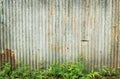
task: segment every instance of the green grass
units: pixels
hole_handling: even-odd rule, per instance
[[[119,74],[119,73],[116,69],[112,69],[110,72],[110,69],[108,67],[104,67],[103,69],[95,71],[96,70],[90,70],[92,71],[87,70],[87,66],[84,65],[83,62],[63,62],[62,64],[56,63],[51,64],[49,68],[48,69],[44,69],[42,66],[40,70],[31,70],[29,66],[19,66],[14,70],[8,63],[4,63],[2,67],[2,70],[0,72],[0,79],[117,79],[117,78]]]

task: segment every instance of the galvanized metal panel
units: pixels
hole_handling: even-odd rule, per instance
[[[120,63],[119,54],[119,11],[120,0],[1,0],[0,7],[1,5],[0,12],[0,50],[3,50],[7,48],[11,49],[15,52],[16,58],[17,61],[21,61],[25,64],[29,64],[30,65],[34,68],[39,68],[40,63],[44,62],[45,64],[43,65],[47,66],[55,61],[59,62],[68,61],[75,61],[79,60],[76,58],[80,55],[83,55],[84,60],[89,63],[88,67],[92,68],[96,66],[99,67],[103,67],[101,66],[107,65],[111,67],[119,67]]]

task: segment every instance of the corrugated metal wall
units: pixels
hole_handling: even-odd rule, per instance
[[[89,67],[95,67],[93,66],[101,67],[105,65],[107,65],[111,67],[119,67],[120,65],[120,57],[119,59],[120,53],[119,55],[120,50],[119,45],[120,47],[119,40],[120,36],[119,35],[120,30],[119,23],[120,0],[0,0],[0,50],[3,50],[7,48],[12,49],[15,53],[17,61],[22,61],[25,65],[26,63],[33,66],[33,68],[38,68],[40,64],[40,63],[44,62],[46,67],[47,66],[54,61],[60,62],[65,61],[77,61],[77,58],[79,55],[83,55],[84,59],[88,64],[89,62]]]

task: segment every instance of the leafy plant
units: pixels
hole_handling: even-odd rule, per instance
[[[56,63],[51,64],[48,69],[45,69],[42,65],[41,68],[38,70],[31,70],[29,66],[25,65],[24,66],[22,65],[18,66],[15,70],[7,63],[4,63],[2,66],[2,70],[0,72],[0,79],[105,79],[110,77],[111,78],[115,77],[116,78],[119,74],[119,72],[115,69],[113,68],[111,71],[110,68],[106,67],[105,67],[102,69],[98,71],[92,70],[91,71],[87,70],[87,66],[83,63],[85,62],[80,61],[78,62],[63,62],[62,64]]]
[[[93,71],[93,70],[86,76],[91,79],[98,78],[102,78],[101,74],[99,73],[101,72]]]

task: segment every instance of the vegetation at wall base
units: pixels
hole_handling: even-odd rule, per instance
[[[19,66],[14,70],[8,63],[4,63],[1,67],[2,70],[0,72],[0,79],[119,79],[118,76],[119,78],[119,73],[116,69],[112,69],[110,72],[110,68],[106,67],[105,67],[102,69],[97,71],[93,70],[89,71],[87,70],[87,66],[84,65],[83,62],[63,62],[62,64],[56,63],[51,64],[49,68],[47,69],[43,69],[45,68],[41,67],[40,70],[31,70],[29,66]]]

